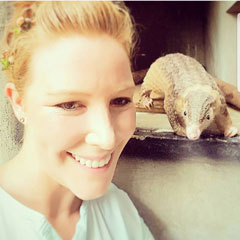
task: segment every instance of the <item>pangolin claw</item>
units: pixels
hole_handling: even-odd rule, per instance
[[[149,97],[147,96],[143,96],[142,99],[142,101],[141,101],[144,107],[150,110],[153,106],[153,100]]]
[[[237,135],[238,133],[238,129],[236,127],[232,126],[231,127],[227,129],[224,133],[225,137],[233,137]]]

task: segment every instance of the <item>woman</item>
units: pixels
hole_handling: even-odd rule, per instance
[[[16,4],[16,10],[11,23],[6,31],[7,50],[3,53],[2,62],[9,78],[5,91],[10,101],[17,119],[24,125],[24,139],[22,147],[18,155],[0,168],[0,239],[14,240],[21,239],[105,239],[152,239],[151,234],[126,194],[111,183],[120,153],[133,133],[135,126],[135,110],[132,101],[134,88],[129,61],[133,46],[134,29],[127,9],[124,5],[110,2],[21,2]]]

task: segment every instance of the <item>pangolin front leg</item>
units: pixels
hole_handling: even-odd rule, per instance
[[[150,97],[152,90],[149,90],[145,92],[142,94],[142,96],[140,100],[142,104],[145,108],[150,109],[153,107],[153,101],[151,97]]]
[[[225,137],[233,137],[237,135],[238,133],[238,129],[232,125],[232,122],[226,106],[223,106],[219,114],[217,115],[216,115],[215,119],[218,129],[223,133]]]

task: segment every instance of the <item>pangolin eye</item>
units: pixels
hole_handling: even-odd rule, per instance
[[[207,115],[206,118],[208,120],[210,120],[210,115]]]
[[[187,112],[185,110],[184,113],[185,117],[187,114]]]

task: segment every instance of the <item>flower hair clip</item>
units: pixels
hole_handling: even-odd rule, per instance
[[[32,26],[34,22],[33,21],[33,13],[32,9],[28,7],[29,8],[24,8],[22,12],[20,17],[17,18],[16,22],[16,26],[12,31],[8,33],[7,38],[7,42],[9,46],[9,44],[12,38],[13,34],[19,34],[28,31]],[[11,64],[13,64],[14,57],[13,56],[10,52],[9,50],[3,52],[1,57],[0,60],[3,66],[2,70],[7,70]]]
[[[33,17],[33,13],[32,9],[28,7],[29,8],[24,8],[22,11],[21,16],[17,18],[16,23],[17,26],[13,29],[13,31],[14,33],[19,34],[19,33],[28,31],[31,27],[33,23],[32,19]]]
[[[9,54],[9,51],[4,51],[2,54],[2,56],[0,60],[2,64],[3,65],[2,70],[7,70],[11,63],[12,65],[13,63],[13,56]]]
[[[17,18],[16,23],[17,26],[13,29],[13,32],[17,34],[21,33],[22,32],[28,31],[31,28],[32,22],[31,18],[20,16],[21,17]]]

